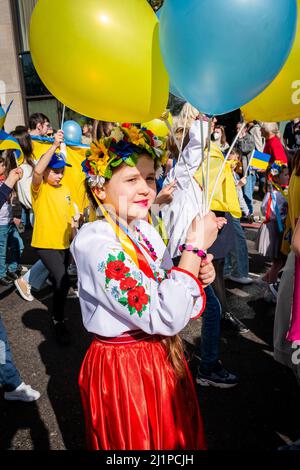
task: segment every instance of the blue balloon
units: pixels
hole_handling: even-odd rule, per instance
[[[242,106],[253,99],[264,90],[278,74],[287,59],[295,38],[297,19],[297,0],[165,0],[160,19],[160,43],[165,64],[171,81],[185,99],[202,112],[213,115],[225,114]]]
[[[65,141],[69,141],[74,143],[76,144],[80,144],[82,139],[82,130],[79,124],[72,120],[68,120],[70,121],[66,121],[63,125],[64,137]]]

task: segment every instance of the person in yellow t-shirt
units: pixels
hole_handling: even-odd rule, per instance
[[[52,322],[57,341],[61,344],[69,344],[69,334],[64,321],[64,306],[70,283],[69,276],[67,270],[69,258],[69,249],[72,233],[72,208],[69,188],[62,183],[65,167],[70,165],[65,160],[63,154],[57,152],[64,139],[64,132],[60,129],[55,136],[54,143],[40,159],[34,170],[31,187],[32,203],[35,218],[32,241],[31,245],[36,249],[40,258],[54,279],[54,288]]]

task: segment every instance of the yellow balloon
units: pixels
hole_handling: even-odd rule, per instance
[[[156,135],[161,137],[165,137],[169,134],[169,130],[167,125],[164,120],[158,119],[153,119],[153,120],[141,124],[141,126],[146,128],[150,130]],[[173,124],[173,121],[171,113],[169,113],[168,120],[168,121],[172,128]]]
[[[140,122],[151,119],[161,114],[165,108],[168,100],[169,82],[167,71],[164,66],[160,50],[158,29],[159,25],[158,19],[146,0],[62,0],[38,0],[31,19],[30,32],[30,48],[35,67],[41,79],[52,94],[69,108],[91,118],[108,121],[125,122]]]
[[[275,79],[264,91],[248,104],[241,108],[247,121],[256,120],[270,122],[285,121],[300,116],[300,0],[298,0],[298,18],[297,31],[294,44],[290,54],[284,66],[279,74]],[[272,46],[270,43],[270,54],[272,54]]]

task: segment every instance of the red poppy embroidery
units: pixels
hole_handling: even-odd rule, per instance
[[[109,279],[114,279],[118,281],[122,280],[125,276],[130,270],[122,261],[117,260],[115,261],[110,261],[107,265],[107,267],[105,271],[106,277]]]
[[[128,299],[128,304],[139,312],[144,308],[142,307],[148,303],[148,296],[145,292],[145,291],[144,287],[140,286],[137,287],[128,291],[127,295]]]
[[[135,288],[137,284],[137,280],[136,280],[131,277],[124,278],[126,279],[121,280],[120,285],[120,289],[124,291],[129,290]]]

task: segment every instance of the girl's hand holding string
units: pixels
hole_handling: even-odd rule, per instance
[[[206,258],[202,260],[199,272],[199,276],[198,277],[204,288],[205,287],[206,287],[212,283],[215,279],[216,275],[214,267],[212,262],[213,258],[213,254],[208,254]]]

